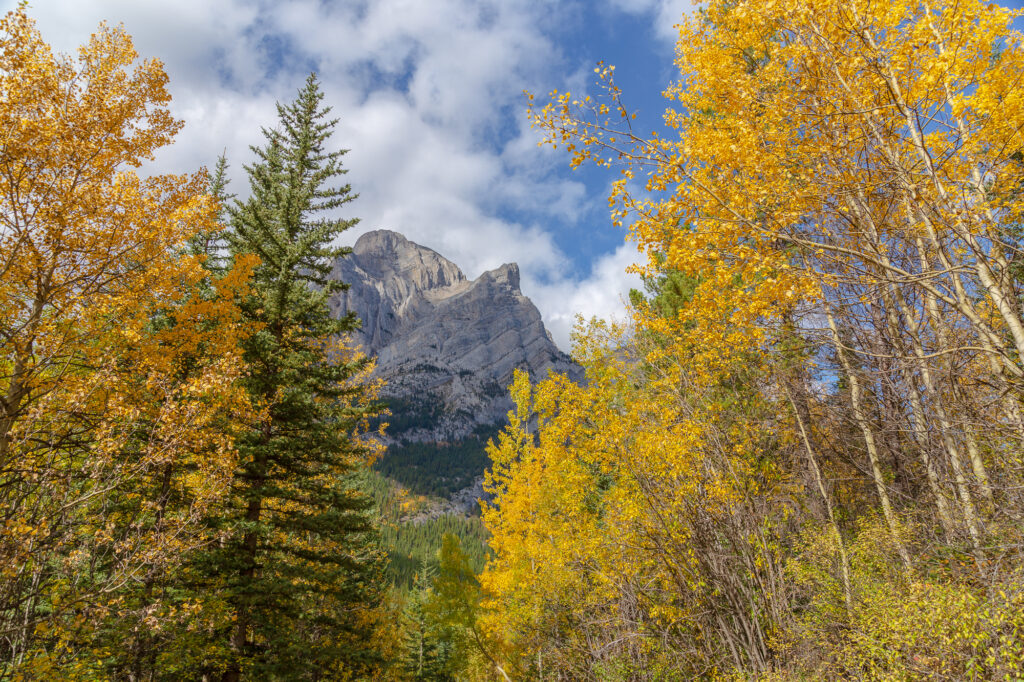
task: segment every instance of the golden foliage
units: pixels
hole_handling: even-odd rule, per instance
[[[587,162],[621,170],[609,199],[614,223],[629,222],[632,237],[649,257],[642,274],[687,277],[693,289],[676,308],[638,304],[629,331],[595,326],[579,337],[576,353],[589,373],[586,387],[553,377],[532,388],[523,376],[512,386],[518,412],[492,452],[495,501],[484,513],[496,555],[481,578],[490,598],[484,619],[523,678],[563,674],[582,679],[657,679],[802,674],[908,680],[917,675],[1010,679],[1021,649],[1016,609],[1021,514],[1019,450],[1024,434],[1019,403],[1024,345],[1019,280],[1023,109],[1019,89],[1024,47],[1009,25],[1017,13],[979,2],[737,2],[713,0],[680,23],[676,57],[680,80],[666,89],[668,137],[637,135],[610,66],[598,65],[604,96],[577,98],[557,91],[531,114],[550,144],[567,147],[574,167]],[[929,627],[946,612],[950,622]]]
[[[773,536],[786,513],[767,504],[787,486],[772,457],[779,447],[770,431],[777,425],[765,400],[738,380],[757,381],[756,352],[724,350],[696,343],[697,327],[687,326],[667,342],[662,338],[631,339],[623,328],[596,325],[578,339],[577,352],[587,370],[587,386],[579,386],[555,376],[531,388],[525,374],[519,374],[512,388],[518,412],[491,452],[494,463],[487,485],[496,498],[483,512],[495,557],[480,578],[489,597],[487,622],[493,636],[507,642],[520,670],[536,671],[542,664],[583,676],[631,669],[638,679],[657,679],[658,674],[693,675],[712,669],[732,645],[739,663],[763,666],[772,612],[784,594]],[[709,556],[717,548],[728,556]],[[723,628],[719,618],[734,620]]]
[[[241,259],[222,277],[213,279],[200,258],[186,255],[185,244],[193,235],[217,231],[215,202],[207,193],[205,174],[141,177],[133,170],[171,140],[181,125],[167,110],[166,76],[158,59],[140,62],[124,30],[101,27],[74,58],[53,54],[22,9],[0,18],[0,270],[0,394],[0,509],[4,531],[0,547],[2,634],[9,645],[1,657],[26,671],[55,664],[107,616],[130,617],[132,606],[113,596],[121,586],[145,582],[167,570],[199,539],[197,522],[204,509],[224,493],[235,463],[231,423],[252,411],[237,384],[241,369],[238,341],[246,333],[232,300],[244,289],[255,259]],[[49,675],[41,669],[24,673],[36,677]]]

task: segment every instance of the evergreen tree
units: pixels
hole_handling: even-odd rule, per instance
[[[249,295],[240,303],[254,333],[245,344],[248,392],[264,416],[236,441],[239,459],[230,503],[212,525],[222,538],[204,558],[203,569],[223,596],[230,615],[220,634],[231,643],[220,666],[224,679],[320,679],[368,673],[375,664],[371,613],[382,597],[381,560],[369,514],[371,499],[356,488],[353,475],[366,461],[366,449],[354,435],[374,408],[360,376],[366,361],[352,360],[336,339],[355,328],[355,316],[331,319],[327,298],[344,286],[328,278],[333,261],[349,250],[332,246],[338,235],[357,221],[326,217],[355,198],[349,185],[340,185],[342,151],[328,151],[327,142],[336,121],[329,119],[315,75],[310,76],[292,104],[278,105],[279,127],[262,130],[267,144],[253,149],[258,161],[246,167],[251,187],[250,199],[234,203],[227,240],[232,257],[253,253],[259,257]]]
[[[451,644],[435,626],[427,611],[426,604],[430,597],[430,586],[434,577],[434,571],[426,568],[416,575],[414,587],[403,613],[404,626],[403,655],[400,663],[403,670],[411,680],[419,681],[442,682],[454,679],[448,672],[452,650]]]
[[[213,172],[207,171],[208,193],[218,204],[217,219],[217,230],[200,230],[189,241],[187,251],[192,255],[205,256],[205,268],[213,273],[222,274],[225,268],[228,249],[224,230],[230,208],[230,203],[237,196],[227,190],[229,179],[227,175],[228,166],[225,152],[218,158]]]
[[[655,253],[655,259],[661,267],[657,275],[643,276],[644,292],[632,288],[629,293],[630,302],[634,308],[647,308],[657,316],[667,319],[675,319],[680,309],[693,298],[695,291],[700,281],[693,276],[676,269],[665,266],[665,256]]]

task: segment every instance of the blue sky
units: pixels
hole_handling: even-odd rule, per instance
[[[559,346],[567,350],[574,315],[620,316],[626,291],[639,283],[623,271],[639,257],[621,229],[611,226],[606,199],[612,175],[596,169],[570,171],[565,153],[537,147],[539,132],[528,128],[524,88],[542,97],[555,87],[581,94],[594,87],[594,66],[599,59],[614,65],[628,107],[638,112],[637,129],[646,132],[659,127],[664,104],[660,93],[673,77],[673,25],[690,7],[688,0],[159,0],[33,0],[29,8],[46,40],[62,51],[73,52],[103,20],[126,26],[142,56],[161,58],[169,75],[174,111],[187,124],[174,146],[161,152],[152,166],[155,170],[181,172],[212,164],[223,149],[232,165],[235,192],[246,191],[240,167],[250,160],[249,144],[260,144],[260,127],[275,124],[274,101],[289,101],[310,71],[316,70],[339,122],[334,141],[347,149],[348,179],[360,196],[350,212],[363,220],[347,240],[350,244],[363,230],[395,229],[450,258],[472,278],[507,261],[520,263],[523,292],[535,301]],[[14,7],[14,0],[0,0],[0,6]]]

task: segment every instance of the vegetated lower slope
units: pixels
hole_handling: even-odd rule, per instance
[[[459,491],[472,487],[481,476],[489,464],[486,448],[488,441],[496,436],[502,425],[497,424],[492,426],[477,426],[473,433],[454,441],[420,441],[400,440],[389,445],[385,453],[373,466],[376,470],[404,486],[412,493],[447,498]]]
[[[438,566],[438,551],[446,534],[458,538],[476,573],[482,570],[486,559],[488,534],[478,514],[468,514],[463,510],[450,508],[443,499],[411,492],[373,470],[366,470],[362,487],[372,495],[380,522],[380,539],[388,554],[388,576],[395,585],[402,589],[411,588],[417,576],[436,573]]]

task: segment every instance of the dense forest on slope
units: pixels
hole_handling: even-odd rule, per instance
[[[388,416],[388,435],[399,438],[398,442],[391,444],[374,464],[374,468],[384,475],[398,482],[416,494],[444,497],[472,485],[475,479],[482,476],[489,463],[486,448],[487,442],[497,435],[500,427],[496,425],[491,427],[479,426],[466,438],[445,442],[421,441],[400,439],[402,432],[429,423],[432,413],[410,407],[406,401],[388,400],[392,416]]]
[[[375,465],[376,470],[408,487],[412,491],[420,494],[444,497],[471,485],[476,478],[482,475],[489,462],[486,452],[486,439],[472,437],[451,443],[411,442],[389,446],[385,454]]]
[[[433,510],[444,500],[428,497],[429,493],[414,493],[399,486],[393,481],[371,470],[365,472],[366,481],[362,486],[373,498],[380,521],[380,541],[389,558],[387,573],[394,584],[404,588],[413,587],[417,577],[429,573],[436,574],[439,561],[438,553],[447,534],[459,540],[474,572],[479,573],[483,568],[486,559],[487,533],[479,517],[445,511],[436,514]]]
[[[0,680],[166,680],[1016,680],[1024,668],[1024,162],[1024,49],[1012,12],[974,0],[873,3],[856,0],[708,1],[679,25],[678,81],[666,89],[668,135],[640,135],[613,66],[597,67],[601,95],[558,93],[530,111],[535,127],[579,164],[617,170],[610,206],[648,258],[625,321],[580,324],[573,349],[587,379],[514,377],[510,421],[490,443],[481,518],[455,517],[418,490],[446,492],[476,471],[487,432],[458,444],[399,444],[385,455],[373,427],[385,418],[372,362],[348,344],[354,316],[332,316],[326,299],[345,284],[329,279],[353,198],[318,80],[311,74],[243,167],[250,186],[244,201],[228,192],[225,158],[209,174],[142,176],[137,169],[178,132],[160,61],[138,59],[126,31],[102,26],[75,58],[53,54],[22,6],[0,18],[0,525]]]

